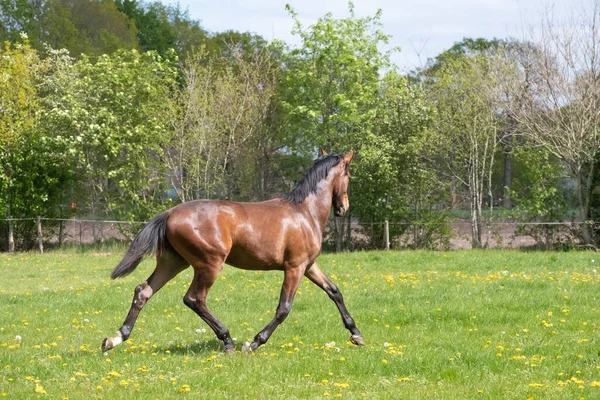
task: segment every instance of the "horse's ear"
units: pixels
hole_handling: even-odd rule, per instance
[[[354,152],[352,149],[351,152],[345,155],[344,158],[345,161],[348,165],[351,162],[354,156]]]
[[[319,148],[319,155],[322,156],[327,156],[328,154],[323,148],[321,145]]]

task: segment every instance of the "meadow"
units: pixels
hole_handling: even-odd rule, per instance
[[[352,345],[335,307],[324,292],[305,279],[296,297],[290,316],[275,332],[268,343],[253,353],[241,353],[242,342],[250,339],[273,317],[283,276],[278,272],[254,272],[225,268],[209,294],[209,307],[229,328],[239,351],[226,355],[212,332],[181,300],[191,280],[191,270],[185,270],[149,301],[141,314],[130,340],[106,354],[99,350],[103,338],[112,334],[121,324],[129,308],[134,288],[153,271],[153,260],[147,258],[131,276],[113,282],[108,277],[122,255],[122,250],[109,253],[54,252],[44,255],[31,253],[0,255],[0,396],[15,399],[44,398],[129,398],[292,399],[296,398],[463,399],[535,399],[600,398],[600,348],[598,339],[600,280],[595,252],[547,253],[491,250],[446,252],[406,251],[322,255],[318,261],[322,269],[337,283],[367,343],[363,348]]]

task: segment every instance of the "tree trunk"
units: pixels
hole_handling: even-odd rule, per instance
[[[580,218],[582,223],[581,228],[582,237],[584,244],[588,245],[593,244],[593,229],[592,225],[587,223],[589,219],[592,190],[592,184],[594,169],[593,165],[587,174],[580,173],[578,176],[578,188],[579,208]]]
[[[481,196],[479,196],[477,192],[471,189],[471,198],[470,211],[471,217],[472,239],[472,248],[482,248],[481,227]]]
[[[512,163],[512,159],[511,155],[512,149],[512,135],[509,135],[506,139],[506,145],[504,151],[504,186],[502,206],[506,209],[511,209],[511,203],[509,194],[511,187]]]

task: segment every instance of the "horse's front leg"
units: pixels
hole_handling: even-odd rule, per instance
[[[353,319],[346,308],[342,294],[338,287],[326,276],[315,262],[310,268],[306,270],[305,274],[311,281],[324,290],[337,306],[345,326],[351,333],[351,342],[357,345],[365,345],[364,340]]]
[[[285,320],[291,309],[293,300],[306,268],[306,264],[300,266],[285,268],[284,273],[284,279],[281,291],[279,303],[273,320],[261,331],[255,336],[252,343],[246,342],[241,349],[244,351],[253,351],[263,344],[267,342],[275,329]]]

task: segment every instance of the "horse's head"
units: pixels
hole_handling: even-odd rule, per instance
[[[335,174],[333,182],[333,195],[332,204],[335,216],[343,216],[349,208],[348,189],[349,181],[351,176],[349,167],[354,155],[354,151],[352,151],[345,155],[334,170]],[[321,147],[320,151],[322,156],[328,155]]]

